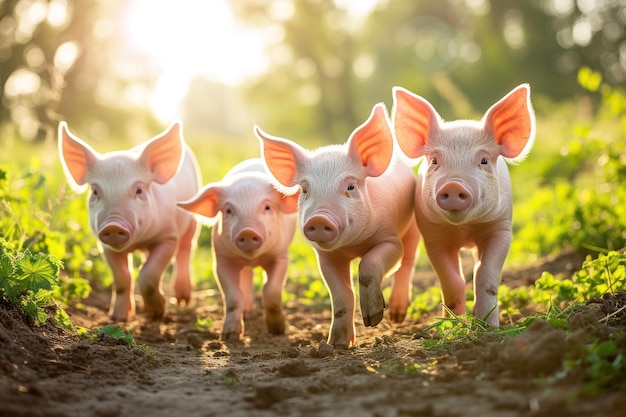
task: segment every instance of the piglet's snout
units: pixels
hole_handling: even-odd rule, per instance
[[[471,192],[458,181],[452,181],[443,185],[437,193],[436,198],[438,205],[443,209],[447,211],[462,211],[468,208],[472,204],[473,200]]]
[[[262,246],[264,239],[260,234],[255,231],[251,229],[243,229],[236,237],[236,244],[239,249],[243,251],[253,251],[258,249]]]
[[[105,244],[114,247],[123,245],[130,240],[131,233],[126,227],[119,223],[115,222],[111,222],[106,225],[100,231],[98,235],[99,239]]]
[[[307,220],[303,227],[303,232],[307,239],[313,242],[329,242],[335,239],[338,234],[338,228],[333,220],[325,214],[315,214]]]

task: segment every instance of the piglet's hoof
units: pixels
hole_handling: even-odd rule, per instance
[[[383,317],[384,310],[382,310],[377,313],[368,315],[364,315],[363,318],[364,326],[369,327],[373,327],[377,325],[382,321]]]
[[[232,332],[223,332],[221,336],[221,339],[224,341],[238,341],[240,340],[240,336],[239,332],[235,331],[230,331]]]
[[[153,320],[160,320],[164,317],[165,313],[165,307],[166,301],[164,296],[159,293],[156,293],[149,297],[144,296],[144,306],[145,312],[148,317]]]

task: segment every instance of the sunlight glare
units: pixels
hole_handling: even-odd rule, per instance
[[[257,31],[244,27],[235,18],[227,0],[182,0],[175,3],[162,0],[134,0],[130,7],[124,23],[129,48],[137,54],[150,56],[160,68],[161,74],[151,98],[151,107],[157,117],[164,121],[177,117],[179,103],[186,93],[190,80],[198,76],[202,76],[229,85],[235,85],[241,82],[244,78],[261,73],[267,65],[264,54],[264,37]]]
[[[179,104],[186,94],[191,80],[199,76],[228,85],[238,85],[247,78],[263,73],[269,66],[265,52],[266,47],[273,41],[271,31],[247,27],[235,17],[228,0],[182,0],[175,2],[163,0],[133,0],[129,7],[123,23],[128,49],[139,57],[149,57],[158,67],[160,75],[150,99],[150,105],[157,118],[165,122],[179,116]],[[353,19],[362,19],[383,0],[334,0],[338,6],[345,9]],[[291,2],[278,3],[275,13],[279,12],[283,18],[289,18]]]

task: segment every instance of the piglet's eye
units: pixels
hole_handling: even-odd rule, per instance
[[[350,184],[347,186],[347,190],[350,191],[351,191],[355,189],[355,185],[354,184]]]
[[[269,211],[271,210],[271,206],[268,204],[269,205],[265,205],[264,209],[265,211]]]
[[[437,158],[433,157],[431,157],[430,160],[431,165],[437,165],[438,161],[437,163]]]
[[[487,165],[488,163],[488,159],[485,157],[484,156],[481,160],[481,165]]]

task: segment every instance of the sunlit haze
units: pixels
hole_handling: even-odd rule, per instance
[[[182,0],[175,2],[160,0],[134,0],[129,9],[123,25],[128,41],[129,47],[140,53],[149,54],[156,62],[162,72],[150,99],[150,104],[156,116],[165,122],[178,115],[178,106],[187,91],[189,82],[198,75],[230,85],[236,85],[247,77],[262,73],[269,66],[264,51],[269,41],[267,32],[247,27],[236,19],[227,0]],[[336,0],[339,6],[345,8],[355,17],[363,17],[379,0]]]
[[[264,40],[260,34],[242,26],[234,17],[231,9],[226,0],[182,0],[174,3],[160,0],[135,0],[130,8],[124,24],[130,47],[151,55],[159,66],[162,72],[151,98],[151,106],[157,117],[167,120],[176,115],[179,103],[187,91],[189,81],[199,75],[228,84],[236,84],[245,77],[262,72],[266,65],[263,53]]]

